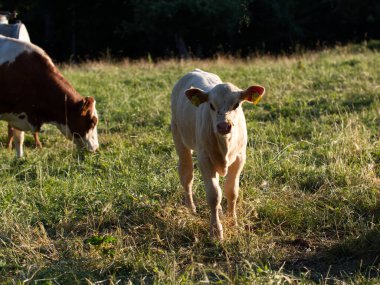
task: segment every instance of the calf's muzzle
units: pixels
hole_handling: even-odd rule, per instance
[[[225,135],[231,132],[231,124],[227,122],[222,122],[217,124],[217,129],[218,133],[223,134],[221,135]]]

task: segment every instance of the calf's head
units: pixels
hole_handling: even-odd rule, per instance
[[[61,131],[68,139],[72,139],[76,145],[80,148],[85,148],[91,152],[95,152],[99,147],[97,131],[98,115],[95,106],[96,102],[93,97],[85,97],[79,104],[79,109],[75,110],[73,114],[69,115],[69,127],[63,126],[61,127]]]
[[[185,94],[192,104],[197,107],[203,103],[207,103],[212,121],[214,133],[215,133],[221,136],[228,136],[233,131],[233,127],[237,124],[237,120],[239,120],[239,114],[242,110],[241,106],[243,102],[248,102],[256,104],[260,101],[265,92],[265,88],[258,85],[251,86],[244,90],[242,90],[230,83],[223,83],[215,86],[210,91],[206,92],[198,88],[191,88],[185,91]]]

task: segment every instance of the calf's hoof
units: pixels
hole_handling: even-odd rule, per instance
[[[194,203],[194,202],[188,200],[190,199],[186,199],[186,198],[185,196],[185,204],[186,206],[192,214],[196,214],[196,207]]]
[[[220,227],[219,227],[215,225],[216,226],[212,226],[210,232],[211,239],[221,241],[223,240],[223,230],[220,224]]]
[[[193,206],[188,206],[188,208],[192,214],[196,214],[196,209],[195,205],[191,205]]]
[[[196,207],[193,203],[192,205],[187,203],[185,203],[186,207],[190,213],[195,214],[196,214]]]

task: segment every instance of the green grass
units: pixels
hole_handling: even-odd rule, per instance
[[[380,148],[378,133],[380,102],[380,56],[378,52],[360,47],[340,48],[290,57],[267,57],[242,60],[223,58],[206,61],[165,61],[155,64],[144,62],[109,63],[105,62],[59,67],[65,76],[83,96],[95,96],[100,117],[99,134],[101,149],[95,154],[81,154],[51,126],[45,126],[41,138],[44,148],[35,150],[31,136],[26,137],[26,158],[18,161],[5,147],[6,124],[1,122],[2,135],[0,153],[0,283],[11,284],[31,283],[42,284],[137,284],[197,284],[201,282],[247,284],[289,284],[296,283],[377,284],[380,280],[380,208],[379,204]],[[266,86],[267,94],[258,106],[244,105],[249,135],[247,162],[241,180],[241,193],[238,203],[239,227],[232,228],[225,224],[225,241],[220,243],[209,240],[209,214],[202,180],[197,169],[194,186],[198,215],[189,214],[183,204],[183,196],[176,170],[177,159],[170,131],[170,93],[175,82],[183,75],[196,67],[216,73],[223,79],[244,88],[256,83]]]

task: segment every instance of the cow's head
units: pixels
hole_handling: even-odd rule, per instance
[[[81,109],[80,116],[80,123],[84,132],[81,136],[74,136],[74,141],[77,146],[82,147],[86,147],[90,152],[95,152],[99,146],[97,130],[98,116],[95,106],[96,102],[93,97],[86,97],[83,101],[83,105]]]
[[[231,132],[234,125],[236,125],[239,118],[239,114],[242,110],[241,106],[243,102],[249,102],[255,104],[257,104],[265,93],[265,88],[261,86],[256,85],[248,87],[246,90],[242,90],[229,83],[223,83],[215,86],[214,88],[207,92],[197,88],[190,88],[184,92],[192,104],[198,107],[201,104],[207,102],[213,125],[213,129],[216,134],[223,136],[228,136]]]
[[[95,152],[99,146],[98,140],[97,129],[98,117],[95,105],[96,102],[93,97],[85,97],[82,101],[78,103],[78,109],[74,110],[72,114],[68,114],[69,118],[69,122],[68,126],[64,125],[59,126],[61,131],[68,139],[72,139],[76,145],[80,148],[85,148],[91,152]]]

